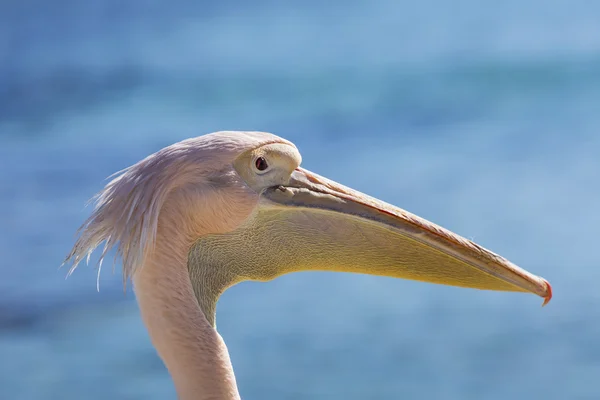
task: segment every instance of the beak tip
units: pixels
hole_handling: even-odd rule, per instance
[[[543,301],[542,307],[546,306],[548,304],[552,297],[552,287],[548,281],[542,278],[542,280],[546,286],[546,294],[544,298],[544,303]]]

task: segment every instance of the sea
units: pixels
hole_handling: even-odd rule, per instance
[[[373,276],[318,272],[290,274],[269,282],[244,282],[228,290],[218,303],[218,328],[228,346],[243,400],[289,399],[598,400],[600,391],[600,2],[579,0],[540,0],[499,2],[424,0],[241,1],[69,0],[1,0],[0,5],[0,400],[176,399],[173,383],[151,344],[130,287],[124,292],[118,263],[114,273],[105,265],[97,292],[95,263],[80,268],[68,279],[61,264],[74,242],[76,230],[91,212],[85,202],[104,186],[109,175],[176,141],[220,130],[267,130],[294,142],[302,154],[304,167],[424,217],[493,250],[552,283],[555,298],[542,309],[542,299],[529,294],[478,291]]]

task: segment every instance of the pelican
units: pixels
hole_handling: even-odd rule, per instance
[[[95,209],[79,230],[75,244],[64,262],[71,264],[69,275],[104,242],[98,267],[111,248],[122,261],[124,284],[132,281],[142,320],[148,331],[152,343],[171,376],[179,399],[241,399],[227,348],[216,328],[216,305],[220,295],[228,288],[244,280],[268,281],[284,274],[299,271],[337,271],[393,277],[476,289],[531,293],[544,298],[543,306],[552,298],[552,289],[548,282],[469,240],[404,210],[339,184],[300,167],[301,155],[293,143],[270,133],[223,131],[188,139],[164,148],[120,172],[94,197]]]

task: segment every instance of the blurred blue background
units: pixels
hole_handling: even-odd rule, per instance
[[[320,273],[291,274],[269,283],[243,283],[227,291],[219,303],[219,329],[228,344],[243,399],[600,399],[600,297],[599,292],[600,152],[600,3],[591,1],[422,1],[242,2],[78,1],[2,0],[0,12],[0,399],[175,399],[173,384],[151,345],[131,291],[123,295],[120,275],[105,270],[96,293],[95,269],[83,267],[65,282],[65,270],[57,269],[73,243],[75,231],[90,212],[83,204],[105,184],[104,178],[170,143],[217,130],[231,129],[271,131],[295,142],[304,156],[304,167],[419,214],[493,250],[553,283],[555,298],[545,309],[533,295],[482,292],[374,277]]]

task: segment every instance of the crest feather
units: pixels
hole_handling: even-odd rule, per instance
[[[98,262],[98,280],[100,275],[102,264],[109,250],[115,247],[117,252],[113,264],[113,268],[118,258],[122,259],[124,284],[144,262],[149,250],[154,246],[158,224],[159,215],[165,200],[173,186],[165,172],[170,157],[164,157],[164,152],[158,152],[108,178],[115,177],[87,203],[95,203],[94,211],[78,230],[78,239],[63,264],[72,263],[67,276],[71,275],[84,258],[88,264],[91,254],[104,242],[104,246]]]

